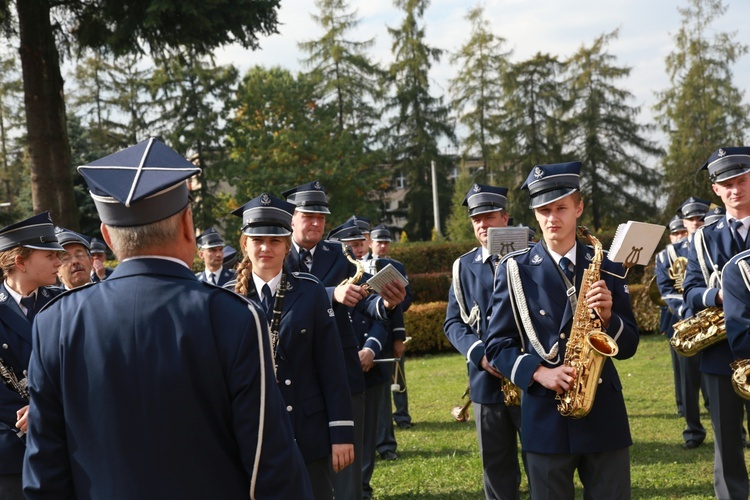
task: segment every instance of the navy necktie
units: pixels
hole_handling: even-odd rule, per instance
[[[21,298],[20,303],[27,309],[26,316],[29,321],[32,322],[36,312],[35,310],[36,294],[30,296]]]
[[[493,271],[493,273],[496,269],[500,259],[499,260],[499,255],[495,254],[492,254],[489,260],[491,262]]]
[[[267,283],[262,288],[262,295],[263,293],[262,303],[268,319],[270,321],[272,316],[273,306],[273,299],[270,288]]]
[[[299,268],[301,272],[309,272],[309,268],[307,264],[308,259],[312,258],[311,252],[304,248],[300,248],[299,253]]]
[[[574,281],[574,267],[570,259],[566,257],[562,257],[559,262],[559,265],[565,275],[571,283]]]
[[[736,219],[732,219],[731,223],[733,231],[733,239],[737,247],[737,251],[740,252],[744,251],[746,248],[746,239],[741,236],[739,231],[743,226],[742,221]]]
[[[216,277],[214,273],[210,273],[210,282],[215,285],[217,284],[216,279]]]

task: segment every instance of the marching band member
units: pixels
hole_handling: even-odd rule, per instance
[[[224,265],[225,251],[225,244],[220,234],[213,228],[209,228],[197,237],[198,254],[200,258],[204,263],[205,267],[204,271],[196,274],[199,280],[204,281],[219,286],[223,286],[235,277],[235,273],[231,269],[227,269]]]
[[[405,288],[396,281],[385,285],[381,295],[373,294],[369,296],[359,284],[349,283],[349,278],[355,275],[356,268],[344,255],[341,243],[323,240],[326,218],[330,213],[327,196],[323,187],[317,180],[282,192],[287,201],[295,205],[292,221],[292,247],[287,257],[287,265],[290,270],[309,272],[318,278],[325,286],[334,311],[343,349],[349,387],[352,399],[355,429],[355,456],[353,466],[333,478],[336,498],[357,498],[361,495],[362,481],[361,477],[365,390],[365,384],[358,346],[349,317],[349,308],[355,306],[361,301],[366,301],[368,314],[373,319],[387,320],[389,312],[402,302],[405,296]]]
[[[92,259],[90,253],[90,244],[84,236],[68,229],[56,227],[56,236],[60,245],[64,248],[64,251],[58,255],[62,265],[58,268],[58,277],[64,289],[69,290],[92,282],[91,278],[93,269]]]
[[[507,188],[475,184],[468,191],[462,204],[467,207],[476,238],[480,246],[458,258],[454,263],[453,282],[448,295],[448,305],[444,327],[445,334],[454,346],[466,359],[472,401],[483,469],[484,492],[487,499],[520,499],[521,472],[518,461],[518,435],[521,430],[521,414],[519,406],[506,406],[501,389],[501,375],[487,360],[485,353],[485,342],[488,322],[492,311],[492,295],[494,275],[496,265],[487,249],[488,242],[487,235],[489,227],[507,227],[508,215],[505,209],[507,200]]]
[[[271,324],[279,386],[287,406],[287,411],[293,425],[296,440],[304,458],[316,500],[333,498],[331,468],[337,473],[351,464],[354,458],[352,404],[347,384],[341,345],[332,308],[325,289],[317,278],[307,273],[284,271],[284,261],[291,247],[291,223],[294,205],[264,193],[231,213],[243,219],[240,246],[244,258],[238,267],[238,278],[225,286],[256,303],[264,309]]]
[[[58,252],[63,249],[56,239],[54,227],[48,213],[44,212],[0,230],[0,268],[3,278],[0,290],[0,361],[22,385],[25,380],[32,348],[32,321],[37,312],[58,293],[59,289],[49,286],[55,284],[60,263]],[[22,492],[22,468],[26,439],[23,434],[27,429],[29,402],[25,389],[20,390],[3,377],[3,382],[0,386],[0,452],[3,458],[0,462],[0,498],[13,500],[25,498]]]
[[[201,170],[154,138],[78,168],[88,185],[102,223],[100,230],[121,262],[111,276],[100,284],[72,289],[48,304],[34,321],[32,357],[29,368],[30,415],[23,481],[26,498],[178,498],[183,499],[312,498],[308,479],[276,381],[264,317],[252,304],[229,291],[199,282],[189,267],[193,262],[196,242],[186,180]]]
[[[574,498],[574,476],[576,469],[584,488],[584,498],[628,499],[631,495],[629,453],[632,442],[620,379],[612,360],[605,358],[593,407],[585,417],[574,419],[558,412],[556,396],[572,388],[576,370],[564,363],[569,337],[589,325],[576,325],[574,318],[590,318],[590,310],[576,315],[578,296],[585,284],[587,291],[583,299],[588,307],[596,311],[602,327],[620,348],[616,359],[627,359],[635,354],[639,341],[638,330],[630,304],[626,280],[606,273],[623,275],[624,267],[602,258],[598,282],[582,283],[584,274],[594,256],[593,250],[576,241],[577,220],[582,214],[584,206],[579,189],[581,162],[534,166],[523,186],[530,193],[530,204],[543,235],[543,240],[532,247],[505,256],[496,272],[492,314],[490,319],[485,349],[489,363],[524,391],[521,404],[522,428],[522,447],[525,455],[532,499]]]
[[[704,224],[703,219],[709,209],[710,201],[691,196],[682,203],[677,212],[687,231],[687,237],[667,247],[669,267],[661,270],[657,278],[657,282],[670,310],[674,312],[675,319],[673,323],[692,316],[692,311],[683,303],[682,289],[676,290],[675,285],[676,279],[669,276],[669,272],[677,258],[681,257],[687,259],[691,241],[696,230]],[[694,449],[702,444],[706,436],[706,431],[700,420],[700,390],[702,386],[700,368],[701,353],[688,357],[675,354],[679,365],[681,398],[686,426],[683,432],[684,445],[685,449]],[[673,326],[669,331],[674,332]],[[675,350],[670,347],[671,352]],[[684,275],[679,278],[684,279]]]
[[[747,233],[750,222],[750,147],[729,147],[716,150],[701,168],[707,170],[714,193],[720,197],[726,210],[726,217],[713,224],[704,226],[695,232],[689,249],[687,270],[683,286],[685,303],[695,314],[710,306],[722,307],[723,295],[720,285],[721,271],[734,255],[745,250]],[[703,349],[700,367],[706,384],[710,404],[709,411],[714,434],[714,488],[717,498],[748,498],[748,474],[745,466],[742,433],[744,401],[734,392],[731,383],[731,369],[729,365],[733,359],[732,353],[728,342],[722,341]]]

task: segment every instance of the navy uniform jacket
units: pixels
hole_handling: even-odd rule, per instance
[[[688,256],[688,265],[683,287],[686,306],[696,313],[710,306],[718,306],[716,301],[719,289],[718,275],[723,267],[738,252],[734,249],[731,231],[725,216],[716,223],[699,228],[693,235]],[[732,372],[729,365],[733,358],[728,342],[721,341],[701,351],[701,371],[707,373],[718,375],[731,375]],[[706,251],[702,252],[710,271],[716,271],[716,283],[707,283],[701,270],[696,245],[701,232]]]
[[[341,243],[323,240],[316,247],[310,272],[321,281],[326,288],[329,300],[332,304],[344,354],[350,393],[357,394],[365,391],[365,381],[358,355],[359,347],[351,325],[348,306],[333,301],[333,290],[346,279],[355,274],[355,267],[343,254]],[[368,315],[376,319],[387,320],[388,317],[382,304],[382,298],[375,293],[357,303],[358,308],[364,307]],[[299,255],[294,244],[286,259],[286,267],[293,271],[299,271]]]
[[[746,250],[733,257],[723,269],[722,274],[722,283],[726,331],[728,340],[735,359],[750,359],[750,288],[746,280],[750,280],[750,250]]]
[[[91,275],[91,280],[94,284],[98,282],[103,281],[96,273],[96,272],[92,270]],[[105,267],[105,279],[109,278],[114,271],[114,269],[113,268]]]
[[[77,288],[59,296],[36,317],[33,334],[34,346],[29,372],[31,400],[27,451],[23,474],[26,498],[119,498],[247,499],[253,487],[256,498],[311,498],[309,483],[282,398],[275,383],[266,324],[251,303],[228,291],[199,282],[187,267],[164,259],[144,258],[123,261],[110,278],[98,284]],[[258,452],[257,480],[250,485]]]
[[[391,351],[388,341],[390,340],[388,329],[388,323],[383,321],[373,319],[362,313],[359,309],[353,308],[351,312],[351,320],[353,328],[360,350],[366,348],[372,350],[376,359],[384,357],[384,354]],[[376,364],[373,368],[364,374],[366,387],[370,387],[384,383],[388,380],[387,374],[382,368],[383,364]]]
[[[228,269],[222,267],[220,271],[217,272],[217,286],[224,286],[226,283],[235,278],[235,271]],[[196,277],[203,282],[209,282],[207,275],[205,270],[199,273],[196,273]]]
[[[661,331],[667,333],[667,338],[672,338],[674,331],[673,324],[691,315],[690,309],[685,307],[682,294],[675,289],[675,280],[669,277],[669,271],[673,263],[669,255],[669,248],[672,248],[676,257],[683,257],[687,258],[689,247],[689,238],[684,238],[668,246],[656,255],[655,272],[658,288],[661,295],[667,304],[667,311],[666,318],[662,317]]]
[[[305,461],[309,462],[331,456],[331,444],[354,443],[352,406],[340,341],[333,312],[324,287],[309,273],[287,273],[288,288],[285,294],[279,328],[279,340],[276,357],[278,383],[294,430],[294,434]],[[252,281],[248,281],[248,298],[260,306],[260,299]],[[234,290],[234,280],[225,286]]]
[[[0,358],[5,365],[10,368],[19,380],[23,379],[27,370],[32,349],[32,326],[16,302],[7,291],[4,282],[0,282]],[[0,458],[0,474],[17,474],[21,473],[25,448],[25,438],[19,438],[15,424],[17,420],[16,411],[30,403],[7,384],[0,383]],[[55,296],[62,292],[58,287],[40,287],[37,291],[37,300],[36,309],[40,309]]]
[[[563,365],[567,339],[570,332],[574,312],[566,295],[566,287],[561,272],[543,244],[537,244],[533,248],[506,256],[497,270],[493,300],[494,304],[486,342],[486,353],[491,363],[524,391],[521,404],[522,428],[530,431],[522,433],[522,444],[525,451],[550,454],[570,454],[593,453],[622,449],[632,444],[620,380],[612,359],[605,360],[593,408],[587,416],[579,419],[561,416],[558,410],[554,392],[533,381],[532,377],[539,364],[552,368]],[[612,316],[607,332],[619,346],[618,359],[627,359],[635,354],[639,341],[638,329],[631,307],[626,281],[601,272],[601,276],[613,296]],[[548,361],[543,359],[531,344],[528,331],[519,332],[509,297],[507,265],[512,258],[518,265],[531,321],[541,346],[549,354],[554,344],[558,343],[559,352]],[[576,283],[579,287],[582,277],[593,255],[593,250],[578,242],[577,246],[576,265]],[[600,268],[619,275],[625,274],[623,267],[604,258]]]
[[[461,291],[463,295],[467,315],[476,304],[479,312],[478,329],[467,324],[463,321],[453,285],[449,288],[448,301],[444,330],[447,337],[455,348],[466,357],[469,377],[472,401],[481,404],[494,404],[503,402],[500,379],[481,369],[481,361],[485,354],[485,342],[489,319],[492,312],[492,300],[494,273],[492,263],[482,261],[482,247],[478,247],[458,258],[461,267],[459,272]]]

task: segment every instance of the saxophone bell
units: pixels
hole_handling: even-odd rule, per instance
[[[730,365],[733,371],[732,377],[732,383],[735,393],[745,400],[750,400],[750,383],[748,383],[748,375],[750,375],[750,359],[738,359],[733,361]]]

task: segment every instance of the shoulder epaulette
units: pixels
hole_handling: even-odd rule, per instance
[[[291,273],[294,277],[298,279],[302,279],[319,283],[323,284],[322,283],[317,277],[312,274],[304,272],[298,272],[296,271]]]
[[[503,256],[500,261],[501,264],[511,257],[513,257],[524,254],[529,252],[533,247],[528,247],[512,252],[511,252]]]

